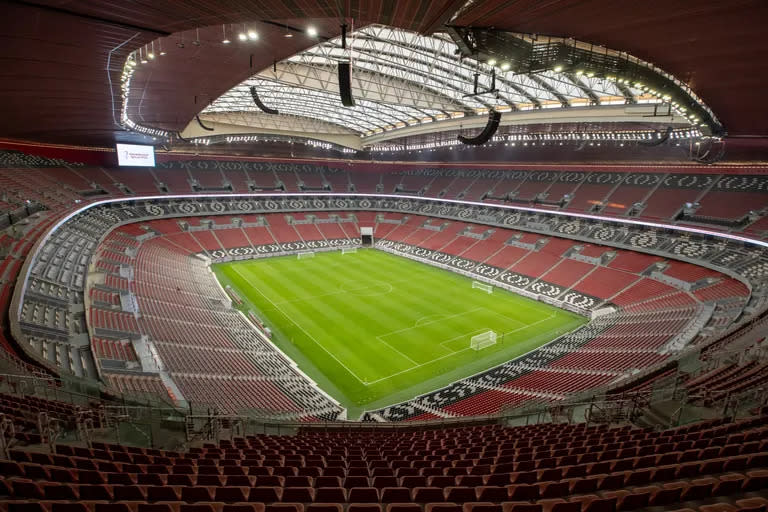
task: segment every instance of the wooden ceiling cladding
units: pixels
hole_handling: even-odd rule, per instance
[[[316,39],[300,34],[290,38],[283,37],[287,30],[277,26],[256,22],[247,24],[247,29],[256,31],[260,36],[257,42],[222,44],[222,29],[219,25],[183,33],[184,47],[180,48],[181,37],[175,36],[161,39],[163,49],[168,54],[139,67],[132,80],[128,114],[132,120],[158,128],[181,131],[198,112],[233,86],[260,71],[271,66],[274,60],[282,60],[317,43]],[[340,30],[336,18],[312,21],[323,37],[335,37]],[[305,19],[283,20],[289,26],[303,27],[308,23]],[[237,41],[236,33],[241,31],[243,26],[239,24],[229,34],[230,39]],[[199,32],[200,46],[190,44]]]
[[[768,104],[765,100],[765,88],[768,81],[768,40],[765,36],[765,26],[768,19],[768,3],[764,0],[680,0],[649,0],[633,3],[599,0],[478,0],[453,23],[541,34],[566,36],[624,51],[655,64],[684,81],[713,109],[731,135],[768,135]]]
[[[355,24],[379,23],[427,33],[448,20],[453,12],[466,3],[462,0],[2,0],[0,23],[0,136],[72,144],[111,145],[116,137],[125,135],[115,122],[119,117],[121,68],[127,54],[160,36],[201,27],[264,20],[319,25],[328,37],[338,34],[338,17],[355,18]],[[650,0],[632,4],[610,0],[475,0],[463,15],[453,23],[573,37],[629,52],[656,64],[689,83],[722,120],[730,134],[768,136],[768,103],[762,98],[768,74],[768,38],[764,38],[764,23],[768,18],[768,3],[763,0],[677,0]],[[274,58],[282,58],[311,42],[295,37],[291,43],[262,26],[263,38],[250,49],[221,48],[216,44],[202,45],[136,79],[132,93],[137,101],[131,103],[138,118],[177,130],[212,99],[250,74],[247,60],[253,51],[255,66],[268,66]]]
[[[261,20],[276,20],[302,18],[353,18],[362,23],[380,23],[419,31],[441,16],[448,16],[454,12],[459,2],[432,0],[221,0],[214,1],[202,0],[39,0],[33,3],[86,15],[170,33],[211,25]]]
[[[3,120],[0,136],[70,144],[111,145],[121,129],[115,122],[120,116],[120,77],[125,58],[132,51],[161,36],[199,27],[257,20],[267,20],[304,25],[310,20],[321,28],[321,34],[330,37],[338,35],[339,13],[354,20],[357,25],[373,22],[419,31],[439,23],[453,12],[454,2],[435,0],[221,0],[217,1],[183,0],[36,0],[32,2],[3,0],[0,21],[0,94],[0,115]],[[258,47],[222,50],[219,45],[201,46],[183,56],[189,61],[171,63],[142,79],[149,88],[137,83],[132,90],[140,99],[134,104],[140,119],[150,120],[162,127],[179,129],[211,100],[252,73],[248,66],[251,52],[256,56],[255,66],[264,67],[311,44],[306,38],[295,38],[290,43],[273,29],[271,38],[261,37]]]

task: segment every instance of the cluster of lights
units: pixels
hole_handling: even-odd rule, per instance
[[[560,144],[578,142],[587,142],[591,145],[599,146],[604,142],[615,142],[622,146],[627,142],[651,141],[660,139],[663,135],[655,131],[647,131],[636,130],[632,131],[616,131],[581,133],[580,132],[514,134],[497,135],[483,146],[503,145],[508,147],[527,146],[545,145],[549,143],[555,143]],[[441,140],[426,143],[408,144],[385,144],[368,147],[370,151],[383,153],[392,152],[432,150],[443,148],[451,149],[455,146],[464,148],[454,140]],[[670,137],[677,140],[697,138],[703,135],[698,129],[674,130]]]
[[[698,116],[688,111],[685,107],[676,101],[672,101],[671,95],[665,92],[656,90],[638,81],[609,75],[604,77],[605,80],[628,86],[642,91],[646,94],[655,98],[657,102],[669,104],[676,114],[684,118],[693,126],[704,126],[705,124]],[[704,110],[714,119],[714,115],[693,92],[687,85],[682,83],[674,77],[650,64],[638,59],[633,59],[633,61],[648,68],[670,80],[683,90]],[[576,76],[595,77],[595,72],[578,69],[574,72]],[[565,71],[565,66],[561,64],[556,64],[551,70],[558,73]]]
[[[122,98],[121,119],[122,124],[131,130],[157,138],[166,138],[170,135],[167,131],[140,125],[129,119],[127,112],[131,81],[138,65],[137,58],[142,58],[135,52],[126,59],[121,76],[121,94]]]
[[[243,26],[243,30],[238,33],[238,39],[243,42],[248,41],[255,41],[259,39],[259,33],[252,29],[247,29]]]
[[[238,34],[238,40],[243,42],[252,41],[257,41],[259,38],[259,33],[252,29],[250,29],[243,25],[242,29]],[[318,37],[319,31],[313,26],[306,27],[306,35],[311,38],[315,38]],[[226,35],[226,30],[224,26],[222,26],[224,37],[221,43],[229,44],[230,42]],[[283,37],[289,38],[293,38],[293,33],[287,30]]]
[[[159,129],[144,126],[137,124],[125,116],[124,119],[124,124],[130,129],[137,132],[157,138],[157,137],[166,138],[169,136],[169,132]]]
[[[508,62],[503,62],[499,63],[495,58],[491,58],[486,61],[487,65],[491,67],[495,67],[498,65],[499,68],[503,71],[509,71],[511,68],[511,64]]]
[[[326,149],[328,150],[333,149],[333,144],[327,142],[312,140],[308,140],[305,144],[311,147],[322,149]]]
[[[668,103],[675,112],[682,117],[688,120],[689,123],[694,126],[704,126],[699,117],[690,112],[682,105],[675,101],[674,102],[669,94],[656,90],[640,82],[633,82],[627,79],[619,78],[612,76],[607,76],[606,79],[607,80],[633,87],[640,90],[649,95],[654,97],[661,102]]]
[[[340,151],[343,153],[356,153],[358,150],[328,142],[311,139],[274,135],[226,135],[228,136],[210,137],[201,137],[188,139],[190,143],[198,145],[207,145],[223,143],[282,143],[303,145],[319,149]]]
[[[704,126],[705,124],[698,116],[690,112],[682,105],[676,101],[672,101],[671,95],[662,91],[658,91],[639,81],[635,81],[610,75],[604,77],[605,80],[628,86],[642,91],[646,94],[655,98],[657,102],[665,103],[669,104],[676,114],[686,119],[693,126]],[[699,105],[702,108],[711,114],[711,112],[686,86],[670,75],[652,66],[649,66],[656,72],[661,74],[672,81],[677,85],[683,88]],[[574,71],[576,76],[585,76],[591,78],[595,76],[595,72],[590,71],[579,70]],[[564,66],[559,64],[553,67],[552,71],[559,73],[564,71]]]

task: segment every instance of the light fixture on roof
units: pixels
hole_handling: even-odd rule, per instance
[[[559,72],[558,73],[563,71],[563,66],[559,65],[558,65],[553,68],[554,73],[555,72]]]
[[[196,28],[196,36],[195,40],[192,41],[192,44],[196,46],[200,46],[201,42],[200,43],[199,32],[199,28]]]
[[[487,62],[488,65],[491,66],[495,66],[497,62],[495,58],[490,58]]]
[[[248,39],[254,41],[254,40],[258,40],[259,36],[258,33],[253,30],[249,30],[247,33]]]
[[[313,26],[309,26],[307,29],[307,35],[310,37],[317,37],[318,35],[318,30]]]
[[[222,25],[222,29],[223,35],[222,43],[225,44],[230,44],[230,42],[231,42],[227,36],[226,31],[226,27],[223,23]]]
[[[501,64],[501,70],[504,71],[508,71],[511,67],[510,63],[506,62],[505,62]]]
[[[160,39],[158,39],[158,47],[159,55],[162,56],[166,55],[166,53],[162,48],[162,40]]]
[[[152,41],[151,46],[151,51],[147,52],[147,56],[149,60],[153,60],[155,59],[154,46],[154,41]]]

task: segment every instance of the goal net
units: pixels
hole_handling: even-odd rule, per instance
[[[344,247],[346,248],[342,248],[341,251],[342,255],[346,254],[355,253],[357,252],[357,247]]]
[[[315,256],[315,252],[311,251],[305,251],[301,252],[297,252],[297,259],[314,258]]]
[[[472,281],[472,289],[479,289],[486,292],[486,293],[491,294],[493,291],[493,286],[488,284],[476,281]]]
[[[471,337],[470,348],[474,350],[480,350],[497,343],[497,334],[493,331],[488,331]]]

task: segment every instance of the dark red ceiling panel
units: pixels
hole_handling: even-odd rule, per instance
[[[324,36],[337,36],[341,18],[354,18],[356,24],[383,23],[414,30],[422,30],[449,16],[452,2],[433,0],[207,0],[34,0],[30,2],[3,1],[0,29],[0,114],[3,120],[0,136],[72,144],[109,145],[123,132],[116,122],[120,114],[120,77],[125,59],[130,52],[159,37],[213,25],[211,35],[224,23],[237,23],[267,20],[301,27],[313,18]],[[168,47],[168,60],[156,61],[150,74],[139,74],[132,92],[140,96],[134,104],[140,118],[171,129],[183,127],[204,105],[252,73],[311,44],[304,38],[284,39],[281,30],[262,27],[258,46],[220,49],[213,34],[209,43],[195,48],[187,44],[184,52],[177,55]],[[249,68],[251,53],[255,56],[253,69]]]
[[[146,71],[136,75],[130,103],[138,120],[178,130],[211,100],[253,72],[312,43],[299,36],[288,42],[278,30],[261,25],[262,39],[251,48],[222,48],[217,42],[216,27],[223,23],[267,21],[299,25],[312,18],[328,36],[336,35],[340,18],[354,18],[356,24],[381,23],[424,32],[447,19],[461,0],[34,0],[27,2],[4,1],[0,21],[0,136],[75,144],[107,145],[123,134],[116,122],[120,114],[119,78],[128,53],[163,35],[214,25],[200,34],[204,44],[177,54],[172,36],[166,59],[148,65]],[[648,0],[640,4],[605,0],[478,0],[454,23],[573,37],[629,52],[660,66],[684,80],[712,107],[731,135],[768,135],[768,107],[763,99],[768,73],[767,45],[763,29],[768,16],[768,3],[763,0],[733,0],[726,2],[710,0]],[[254,68],[250,68],[250,54],[254,54]]]
[[[284,28],[264,23],[254,22],[236,26],[227,34],[232,43],[222,44],[222,26],[216,26],[183,33],[184,37],[173,36],[159,40],[166,54],[138,67],[132,80],[128,114],[131,119],[142,124],[180,132],[198,112],[233,86],[262,70],[270,67],[275,60],[279,61],[315,44],[317,40],[298,33],[288,32]],[[312,23],[323,37],[335,37],[340,29],[336,19],[316,20],[284,20],[286,25],[300,28]],[[239,42],[236,34],[243,30],[243,26],[260,34],[258,41]],[[198,37],[200,44],[196,45],[191,42]],[[294,37],[288,38],[284,37],[286,33],[291,33]]]
[[[381,23],[421,31],[427,24],[453,10],[455,2],[434,0],[216,0],[37,0],[35,4],[115,22],[170,33],[211,25],[249,21],[294,19],[299,18],[353,18],[360,23]]]

